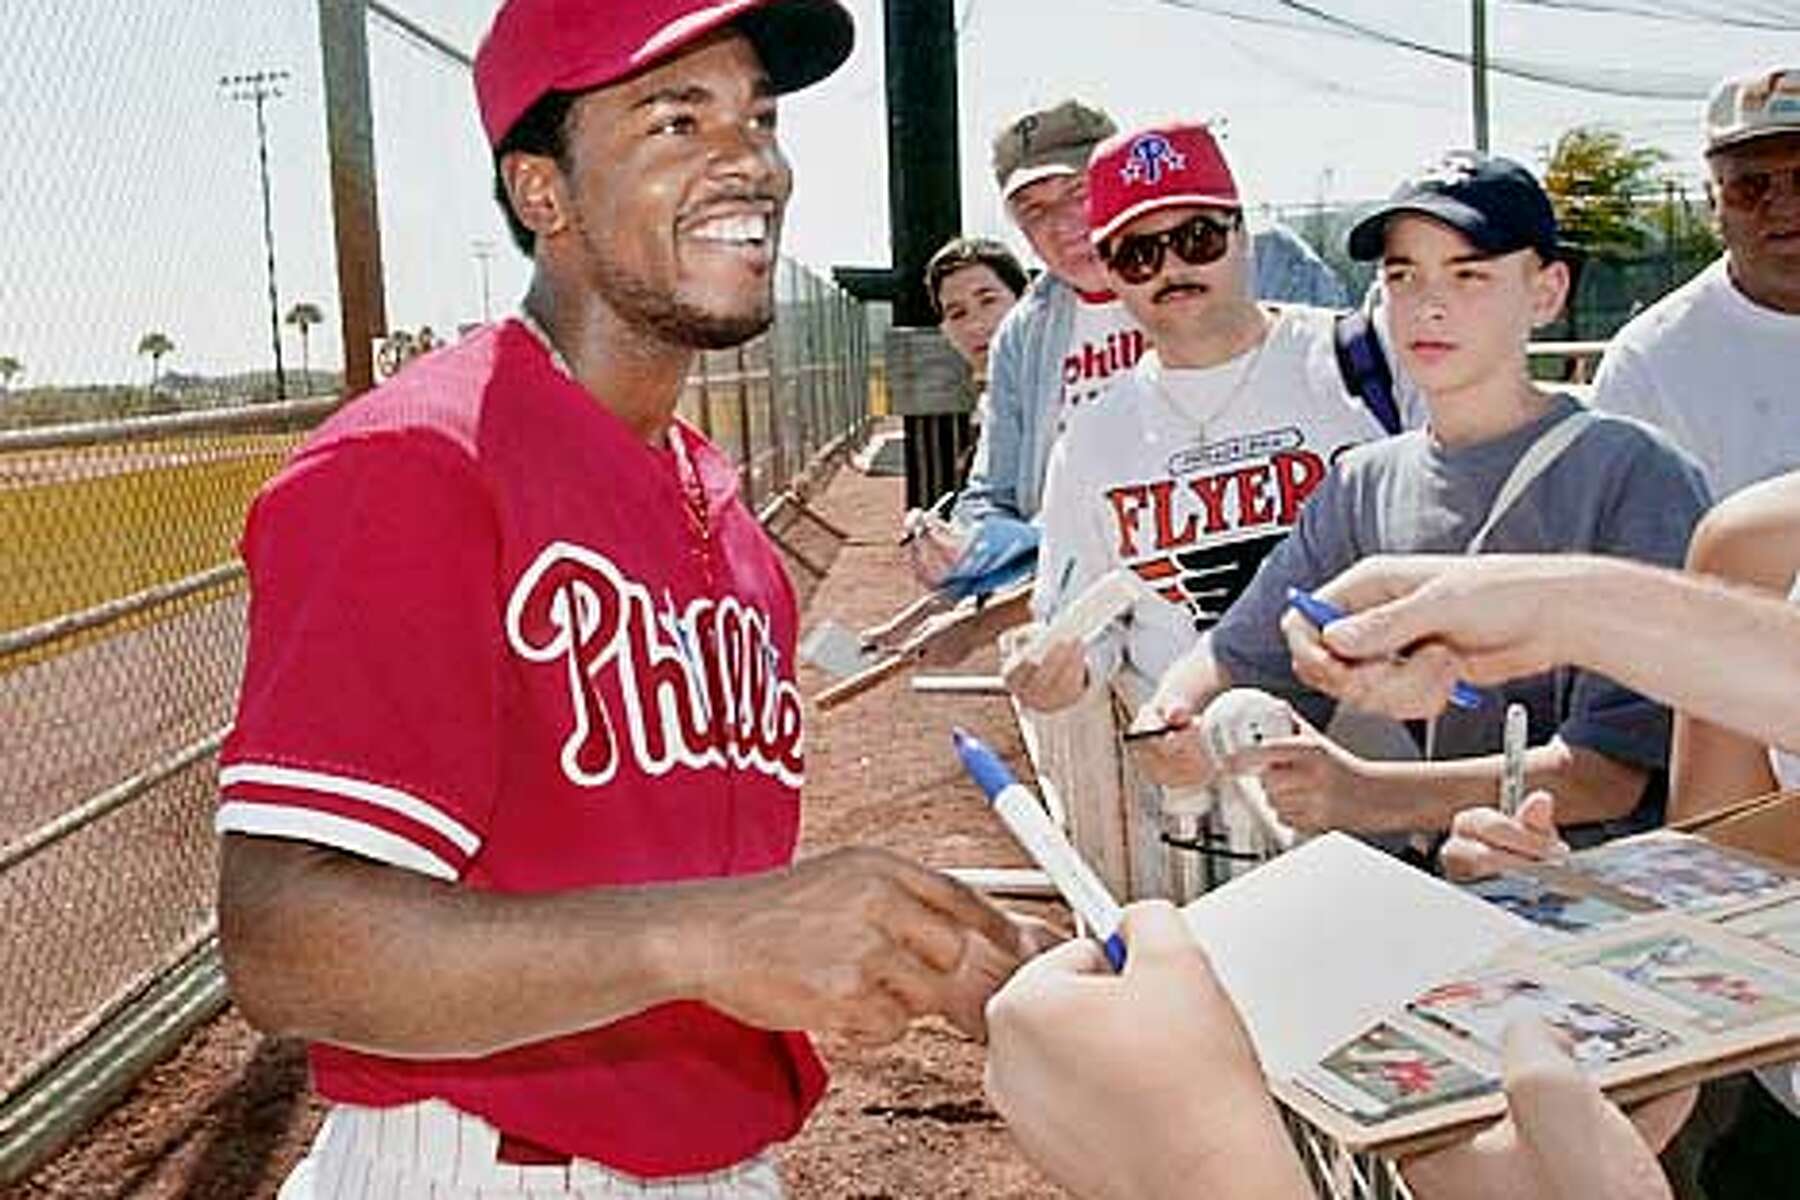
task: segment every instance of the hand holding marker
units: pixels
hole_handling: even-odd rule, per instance
[[[1330,624],[1348,615],[1344,610],[1297,587],[1288,587],[1288,605],[1321,630]],[[1457,680],[1452,689],[1449,702],[1455,707],[1467,710],[1478,708],[1482,703],[1482,695],[1480,691],[1465,681]]]
[[[984,792],[995,812],[1013,836],[1048,877],[1096,940],[1100,941],[1108,962],[1116,972],[1124,968],[1126,949],[1119,931],[1122,919],[1120,908],[1090,866],[1082,859],[1051,820],[1034,794],[1017,782],[1008,769],[986,744],[960,728],[953,731],[954,744],[965,770]]]

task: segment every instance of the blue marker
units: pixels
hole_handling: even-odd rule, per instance
[[[1300,613],[1320,630],[1348,615],[1344,610],[1299,588],[1290,586],[1287,592],[1288,605]],[[1483,702],[1482,693],[1470,683],[1458,680],[1453,686],[1449,703],[1458,708],[1470,710],[1480,707]]]
[[[1091,867],[1082,859],[1050,819],[1034,794],[1019,784],[1001,760],[979,739],[959,728],[952,731],[956,750],[966,771],[982,789],[999,818],[1102,945],[1106,958],[1116,972],[1124,969],[1126,948],[1119,931],[1122,920],[1121,909]]]

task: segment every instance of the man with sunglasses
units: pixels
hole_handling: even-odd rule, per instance
[[[1335,357],[1331,311],[1303,306],[1263,306],[1254,298],[1252,253],[1234,177],[1210,131],[1203,124],[1174,124],[1117,135],[1096,148],[1086,171],[1087,225],[1109,287],[1154,346],[1098,400],[1075,409],[1049,463],[1034,614],[1042,620],[1114,567],[1129,567],[1148,587],[1123,630],[1109,634],[1086,653],[1074,642],[1053,648],[1042,660],[1019,658],[1005,668],[1009,687],[1031,708],[1055,711],[1079,700],[1087,680],[1107,682],[1123,662],[1140,696],[1220,616],[1250,580],[1263,557],[1293,526],[1301,506],[1343,448],[1381,436],[1379,423],[1343,386]]]
[[[995,178],[1008,214],[1045,267],[996,334],[989,357],[989,410],[969,479],[955,506],[957,520],[972,524],[995,514],[1029,520],[1040,511],[1049,452],[1072,411],[1102,393],[1115,377],[1130,370],[1145,347],[1142,329],[1116,296],[1088,234],[1086,166],[1094,147],[1117,131],[1113,120],[1099,109],[1072,99],[1018,116],[995,136],[992,153]],[[1289,228],[1273,223],[1251,230],[1254,293],[1262,299],[1342,307],[1349,295],[1330,267]]]
[[[1800,466],[1800,243],[1800,67],[1788,67],[1725,80],[1713,92],[1706,115],[1708,194],[1727,252],[1695,278],[1634,318],[1614,337],[1596,380],[1595,408],[1641,418],[1664,429],[1702,462],[1719,497]]]

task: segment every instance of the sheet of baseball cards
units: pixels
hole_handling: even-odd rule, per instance
[[[1380,1016],[1367,1020],[1367,999],[1387,971],[1384,953],[1346,954],[1341,943],[1329,960],[1345,985],[1304,990],[1326,1008],[1339,993],[1359,996],[1365,1019],[1348,1035],[1327,1013],[1316,1016],[1315,1030],[1339,1029],[1333,1044],[1296,1066],[1291,1043],[1278,1066],[1263,1058],[1277,1098],[1351,1149],[1406,1153],[1449,1139],[1504,1113],[1500,1088],[1502,1031],[1516,1016],[1535,1015],[1560,1036],[1578,1065],[1611,1094],[1624,1101],[1766,1063],[1800,1059],[1800,868],[1688,833],[1665,830],[1622,840],[1463,888],[1435,879],[1432,887],[1479,900],[1507,917],[1511,936],[1479,962],[1447,968],[1430,986],[1414,987],[1429,953],[1417,952]],[[1416,896],[1405,912],[1431,911],[1422,924],[1437,941],[1464,910]],[[1333,877],[1332,910],[1358,905],[1357,881]],[[1470,941],[1492,946],[1493,926],[1482,920],[1470,924]],[[1255,1030],[1259,1016],[1246,1010],[1246,1023]],[[1204,921],[1195,928],[1211,951]]]

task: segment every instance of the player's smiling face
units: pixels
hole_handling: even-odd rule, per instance
[[[733,346],[766,329],[773,314],[773,283],[781,223],[793,180],[776,138],[776,103],[773,88],[751,43],[738,34],[725,31],[677,58],[581,98],[569,113],[566,186],[573,267],[623,321],[672,344],[698,348]]]

